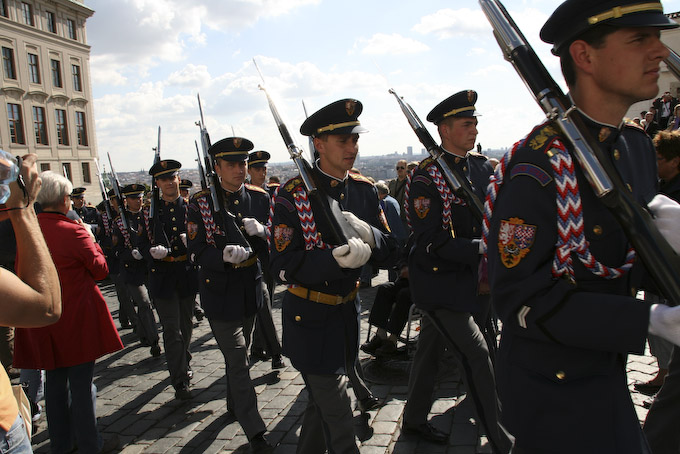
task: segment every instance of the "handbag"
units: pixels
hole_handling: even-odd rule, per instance
[[[32,433],[32,419],[31,406],[30,402],[23,389],[22,385],[12,385],[12,390],[18,406],[19,412],[23,420],[24,424],[29,440],[31,439]]]

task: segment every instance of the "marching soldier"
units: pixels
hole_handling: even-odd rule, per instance
[[[488,300],[478,296],[478,269],[480,258],[481,225],[474,217],[469,207],[452,192],[436,162],[428,157],[415,169],[406,192],[408,211],[414,237],[414,245],[409,256],[409,265],[411,293],[416,306],[428,314],[422,321],[420,336],[409,381],[408,400],[404,412],[403,429],[431,441],[445,443],[450,436],[426,422],[431,407],[438,363],[447,347],[463,368],[468,395],[472,398],[478,418],[485,428],[494,453],[509,453],[512,447],[512,438],[499,422],[499,406],[489,348],[481,330],[488,312]],[[486,157],[472,151],[477,137],[476,91],[466,90],[455,94],[438,104],[428,115],[427,120],[436,124],[442,143],[446,163],[468,179],[474,193],[481,199],[493,170]]]
[[[357,120],[363,105],[355,99],[344,99],[328,105],[307,118],[300,130],[303,135],[312,136],[320,158],[314,165],[313,176],[321,193],[328,196],[344,210],[340,222],[350,225],[357,233],[344,244],[329,244],[327,239],[332,237],[330,225],[321,213],[325,208],[310,200],[300,177],[296,177],[281,186],[276,200],[272,223],[272,273],[289,286],[283,301],[283,322],[284,352],[303,376],[309,396],[297,453],[331,452],[336,453],[358,453],[352,420],[351,401],[347,391],[347,374],[355,367],[358,351],[359,317],[358,282],[362,266],[372,259],[376,264],[389,261],[396,251],[396,245],[388,234],[389,230],[380,209],[376,189],[369,180],[358,174],[349,173],[357,156],[359,133],[367,132]]]
[[[272,155],[266,151],[254,151],[249,154],[248,159],[248,171],[250,182],[250,184],[266,189],[267,164]]]
[[[83,221],[83,222],[89,226],[93,234],[98,235],[99,219],[99,215],[95,207],[87,206],[85,203],[85,196],[86,188],[82,187],[72,189],[71,198],[74,210]]]
[[[631,400],[626,373],[627,352],[643,354],[648,331],[678,344],[678,308],[672,308],[635,299],[642,275],[635,252],[616,218],[596,195],[558,127],[548,121],[536,127],[505,156],[488,191],[488,207],[493,207],[488,240],[489,273],[494,305],[504,325],[497,360],[498,388],[503,407],[503,420],[516,438],[517,452],[594,453],[640,454],[650,452]],[[650,139],[639,126],[622,121],[631,104],[657,95],[660,64],[670,54],[660,38],[660,30],[678,27],[677,23],[663,14],[662,3],[632,0],[604,1],[567,0],[557,8],[541,30],[541,39],[553,45],[553,53],[559,56],[574,107],[571,114],[579,117],[634,199],[645,206],[657,193],[656,156]],[[656,224],[664,237],[677,239],[678,216],[669,217],[658,203],[652,211],[671,228]]]
[[[193,186],[193,182],[191,180],[185,179],[181,179],[179,184],[180,192],[181,197],[185,199],[188,203],[190,195],[190,191]]]
[[[187,259],[186,239],[187,223],[187,202],[180,195],[179,162],[174,160],[161,160],[151,167],[148,173],[154,177],[161,193],[156,209],[155,219],[149,219],[153,234],[151,246],[145,249],[151,260],[148,288],[163,327],[163,339],[167,364],[176,398],[183,400],[191,398],[189,382],[193,375],[190,365],[190,345],[193,325],[192,316],[197,290],[197,275],[193,265]]]
[[[232,412],[243,429],[250,442],[253,452],[260,453],[271,452],[272,448],[264,436],[266,427],[258,411],[256,394],[250,377],[247,351],[255,315],[262,305],[263,289],[259,253],[266,253],[266,237],[264,225],[269,209],[269,197],[262,188],[244,184],[246,173],[246,161],[253,144],[248,140],[237,136],[215,142],[208,151],[214,162],[214,169],[220,181],[220,187],[215,188],[222,205],[219,211],[215,212],[210,190],[201,191],[193,196],[189,206],[188,229],[188,249],[193,261],[199,265],[199,289],[203,307],[218,345],[225,358],[227,377],[227,408]]]
[[[142,346],[149,346],[151,355],[155,357],[160,356],[161,352],[156,322],[146,285],[147,277],[147,265],[139,249],[149,242],[146,225],[147,220],[142,205],[142,200],[145,186],[135,183],[122,187],[121,191],[129,216],[127,217],[128,229],[124,227],[120,215],[116,218],[112,244],[121,262],[121,277],[127,287],[128,293],[137,305],[138,314],[138,323],[136,327],[136,331]]]

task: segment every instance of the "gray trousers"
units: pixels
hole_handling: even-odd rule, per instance
[[[245,333],[248,328],[252,329],[252,316],[247,320],[228,321],[208,319],[214,336],[225,359],[227,379],[227,406],[234,414],[249,440],[267,429],[259,413],[257,405],[257,398],[249,372],[246,337]]]
[[[438,363],[444,352],[447,346],[463,368],[465,374],[464,378],[468,394],[472,398],[478,419],[486,429],[486,433],[494,453],[509,453],[512,447],[513,439],[499,421],[500,406],[496,391],[495,377],[486,342],[478,326],[469,313],[441,309],[429,312],[422,320],[417,350],[414,359],[409,380],[407,401],[403,420],[405,424],[417,425],[426,423],[433,401],[433,393],[436,381]]]
[[[126,284],[128,292],[131,297],[137,305],[138,314],[137,333],[142,344],[149,345],[154,345],[158,343],[159,339],[157,327],[155,318],[146,286],[142,285]]]
[[[133,301],[128,292],[127,287],[123,280],[122,276],[119,274],[108,274],[114,284],[119,304],[119,313],[118,317],[121,324],[122,325],[129,323],[134,326],[138,326],[138,317],[134,307]]]
[[[172,385],[176,387],[181,384],[189,381],[187,371],[191,357],[190,350],[190,345],[193,326],[193,310],[195,299],[194,295],[180,297],[175,293],[171,299],[154,298],[155,304],[163,330],[163,339],[166,359]]]
[[[300,436],[296,453],[301,454],[324,454],[328,448],[329,454],[358,454],[359,450],[356,444],[350,398],[347,392],[347,377],[343,375],[315,375],[302,373],[309,396],[309,400],[305,412]]]

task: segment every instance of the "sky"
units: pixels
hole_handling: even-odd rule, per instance
[[[213,142],[234,135],[251,139],[256,149],[271,152],[271,162],[285,162],[290,158],[259,84],[265,86],[298,146],[307,152],[307,139],[298,133],[304,119],[303,100],[309,114],[338,99],[355,98],[364,103],[360,121],[370,132],[360,136],[360,156],[405,153],[408,145],[418,152],[422,147],[388,88],[392,88],[411,105],[422,120],[437,103],[458,91],[472,89],[478,91],[479,130],[478,141],[484,150],[510,147],[545,117],[511,65],[504,60],[489,24],[477,1],[279,0],[83,0],[95,13],[87,22],[87,40],[91,48],[90,65],[97,145],[100,157],[110,153],[117,172],[147,169],[153,164],[153,152],[161,126],[161,157],[178,160],[187,168],[196,168],[196,140],[200,143],[197,93],[201,97],[206,127]],[[561,0],[505,0],[504,4],[554,78],[564,87],[558,59],[550,54],[550,46],[539,40],[539,30]],[[680,11],[680,0],[664,1],[665,12]],[[264,75],[264,83],[258,75],[253,58]],[[432,136],[437,137],[433,124],[427,124]]]

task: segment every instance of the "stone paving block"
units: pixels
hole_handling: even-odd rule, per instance
[[[363,443],[360,450],[361,454],[385,454],[387,451],[385,446],[379,446],[363,445]]]
[[[176,444],[179,440],[179,438],[165,436],[156,440],[144,451],[151,454],[161,454],[165,453]]]
[[[399,421],[402,415],[403,407],[399,405],[386,405],[379,409],[374,419],[376,422],[383,421],[393,421],[391,422]]]
[[[291,395],[277,395],[268,401],[264,403],[263,408],[268,409],[283,409],[295,401],[297,396]]]
[[[389,434],[391,435],[395,433],[399,424],[394,421],[375,421],[370,425],[373,429],[375,434]]]
[[[392,440],[392,434],[376,434],[374,433],[372,437],[362,442],[362,447],[361,451],[364,451],[363,447],[374,446],[382,446],[384,452],[385,447],[389,445]]]

